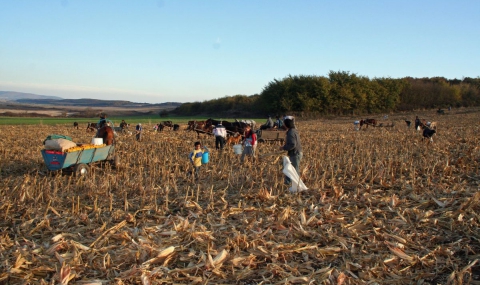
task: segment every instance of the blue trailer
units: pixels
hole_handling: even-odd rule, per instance
[[[103,161],[109,161],[117,168],[119,167],[120,163],[118,156],[114,154],[115,148],[113,144],[101,147],[84,149],[72,152],[65,152],[54,150],[41,150],[44,161],[49,171],[57,171],[62,170],[73,171],[75,175],[80,176],[87,174],[89,170],[89,164],[94,162]]]

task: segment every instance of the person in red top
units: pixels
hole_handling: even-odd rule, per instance
[[[255,157],[255,152],[257,141],[256,133],[252,130],[250,125],[245,126],[244,138],[245,138],[242,144],[243,144],[244,147],[240,160],[243,165],[246,154],[247,155],[252,156],[252,161]]]

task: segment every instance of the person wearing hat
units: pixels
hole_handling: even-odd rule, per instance
[[[285,150],[291,162],[300,177],[300,163],[302,159],[303,155],[303,151],[299,134],[295,126],[293,119],[284,119],[284,125],[287,129],[286,140],[284,145],[280,147],[280,150]],[[287,186],[291,184],[291,179],[286,176],[284,182]]]
[[[136,140],[139,141],[141,140],[141,136],[143,128],[142,127],[141,123],[138,123],[135,129],[136,131]]]

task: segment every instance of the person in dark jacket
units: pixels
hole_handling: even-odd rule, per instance
[[[299,134],[295,126],[293,119],[285,119],[284,122],[285,127],[287,127],[286,140],[285,145],[281,146],[279,150],[285,150],[291,162],[300,177],[300,168],[299,168],[301,160],[303,156],[303,152],[300,138]],[[284,184],[290,185],[291,181],[289,177],[285,176]]]
[[[136,126],[135,131],[136,129],[136,139],[137,141],[141,141],[142,133],[143,129],[141,123],[140,123]]]

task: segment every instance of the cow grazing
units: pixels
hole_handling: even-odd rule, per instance
[[[374,119],[367,119],[363,120],[360,120],[360,127],[361,129],[363,125],[366,125],[367,129],[369,125],[370,125],[374,127],[377,125],[377,121]]]
[[[180,128],[179,124],[174,124],[173,127],[173,131],[178,131]]]
[[[73,125],[75,129],[79,129],[79,125],[78,122],[74,122]]]
[[[422,140],[427,139],[431,140],[429,141],[432,142],[433,142],[433,135],[435,135],[436,131],[437,130],[430,129],[427,127],[425,128],[424,128],[423,132],[423,136]]]
[[[195,126],[195,122],[197,121],[188,121],[187,125],[187,129],[185,130],[194,130]]]
[[[411,121],[405,120],[406,126],[409,128],[411,125]]]
[[[154,127],[154,130],[159,132],[163,131],[163,130],[165,126],[161,123],[158,123],[160,124],[156,124]]]
[[[167,127],[170,128],[170,131],[174,126],[172,121],[164,121],[161,123],[165,126],[163,127]]]

